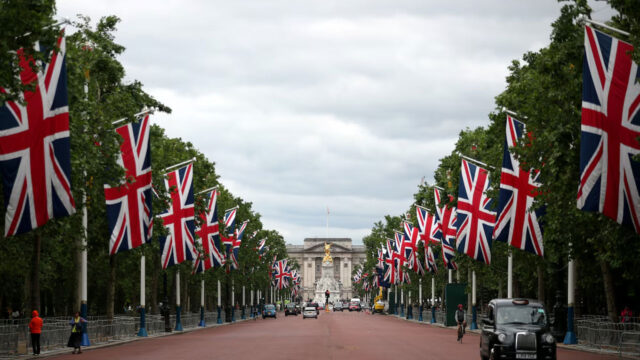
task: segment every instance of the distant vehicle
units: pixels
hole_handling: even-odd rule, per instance
[[[340,311],[342,312],[344,310],[342,302],[338,301],[334,303],[333,307],[333,311]]]
[[[349,306],[348,310],[351,312],[352,311],[361,311],[361,305],[359,299],[352,299],[350,303],[349,302]]]
[[[305,307],[302,314],[304,319],[308,317],[312,317],[316,319],[318,318],[318,311],[316,307],[308,306],[306,307]]]
[[[295,312],[296,310],[297,314],[301,314],[302,310],[301,312],[301,308],[300,304],[295,304]]]
[[[492,359],[556,359],[556,341],[549,329],[549,322],[543,305],[536,301],[524,299],[493,299],[488,306],[488,316],[482,320],[483,325],[481,333],[480,346],[480,356],[483,360]]]
[[[384,312],[385,304],[383,300],[382,301],[383,296],[383,292],[382,287],[380,287],[379,294],[374,299],[374,304],[373,313],[382,313]]]
[[[313,307],[315,308],[317,313],[319,314],[320,310],[320,307],[318,303],[316,302],[310,302],[305,306],[309,307]]]
[[[296,305],[293,303],[288,303],[285,307],[285,316],[292,315],[298,316],[298,312],[296,310]]]
[[[276,308],[274,304],[266,304],[264,307],[262,314],[262,318],[264,319],[267,317],[273,317],[274,319],[277,318],[276,313]]]

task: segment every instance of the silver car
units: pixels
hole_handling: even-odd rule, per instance
[[[315,307],[305,307],[302,314],[304,319],[308,317],[312,317],[316,319],[318,318],[318,313]]]

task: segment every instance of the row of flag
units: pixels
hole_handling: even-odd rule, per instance
[[[540,256],[544,255],[542,226],[540,219],[546,210],[544,206],[533,208],[534,199],[540,194],[540,171],[522,167],[512,151],[526,133],[524,123],[508,115],[506,119],[506,131],[497,212],[486,192],[489,187],[489,172],[482,163],[463,156],[456,207],[454,196],[447,194],[448,201],[443,201],[443,190],[434,187],[435,212],[416,205],[417,229],[405,220],[403,232],[396,232],[396,236],[379,249],[376,271],[369,279],[371,286],[386,286],[410,281],[404,269],[412,270],[419,274],[438,271],[430,244],[440,244],[443,263],[447,269],[458,269],[454,259],[456,251],[486,264],[490,264],[492,240],[501,241],[521,250]],[[598,211],[622,224],[633,226],[640,233],[640,163],[632,158],[640,152],[640,71],[629,55],[633,49],[631,45],[585,25],[585,53],[583,71],[583,94],[580,160],[580,180],[577,196],[577,208],[587,211]],[[420,241],[424,244],[424,267],[416,256]],[[365,277],[360,268],[353,278],[357,283]]]
[[[530,209],[540,186],[538,171],[521,167],[509,149],[515,147],[525,132],[524,124],[508,115],[497,213],[492,210],[491,201],[484,193],[489,185],[488,170],[463,158],[457,207],[452,206],[453,196],[443,205],[441,190],[435,189],[436,207],[433,213],[417,207],[418,231],[407,223],[402,234],[391,240],[380,250],[381,278],[379,284],[409,279],[400,269],[405,266],[417,272],[435,271],[435,263],[417,261],[418,242],[425,242],[425,259],[430,259],[430,242],[440,243],[445,268],[457,268],[453,258],[456,251],[488,264],[491,260],[491,244],[493,240],[504,241],[519,249],[543,256],[542,228],[538,220],[544,209]],[[0,109],[0,164],[6,209],[4,228],[5,237],[27,232],[45,224],[48,220],[73,214],[76,206],[71,191],[69,115],[65,62],[66,48],[65,39],[62,35],[57,41],[58,52],[51,52],[50,60],[35,73],[31,65],[34,61],[19,50],[22,83],[34,86],[22,94],[22,102],[7,101]],[[640,232],[640,163],[632,158],[640,152],[637,139],[640,134],[640,90],[638,66],[631,60],[632,45],[585,25],[580,162],[580,178],[577,195],[577,208],[587,211],[597,211]],[[218,192],[212,191],[206,196],[210,206],[205,214],[197,214],[206,221],[196,232],[192,178],[193,163],[168,173],[165,183],[171,198],[168,210],[160,215],[169,233],[162,241],[162,262],[164,268],[189,260],[202,260],[202,269],[220,266],[228,260],[231,267],[237,268],[239,250],[246,222],[235,230],[235,210],[225,213],[226,237],[219,238],[215,203]],[[146,114],[139,122],[122,126],[115,130],[124,138],[119,161],[126,171],[128,181],[116,187],[104,186],[111,235],[110,253],[132,249],[150,240],[153,220],[151,208],[151,162],[149,150],[149,122]],[[195,244],[197,231],[200,237],[204,254],[197,254]],[[226,248],[226,256],[222,255],[220,241]]]
[[[30,65],[34,60],[23,56],[23,50],[18,51],[22,71],[20,75],[23,83],[35,85],[34,91],[25,91],[22,97],[24,102],[7,101],[0,109],[0,168],[4,182],[4,197],[6,205],[4,236],[11,236],[28,232],[43,225],[50,219],[71,215],[75,212],[75,204],[71,191],[71,177],[69,115],[65,61],[66,42],[63,34],[57,40],[58,52],[52,51],[49,62],[43,65],[37,74]],[[194,261],[194,273],[228,264],[228,269],[238,269],[239,251],[248,221],[244,221],[237,230],[235,225],[238,206],[225,211],[224,218],[226,236],[220,235],[217,210],[218,190],[214,188],[203,193],[207,206],[199,215],[201,225],[196,229],[193,182],[193,160],[166,174],[165,185],[169,198],[166,211],[159,215],[169,234],[160,237],[163,269],[187,261]],[[110,235],[109,250],[111,254],[133,249],[151,241],[153,224],[152,198],[156,193],[152,186],[149,113],[142,113],[135,122],[119,126],[114,130],[123,138],[117,162],[125,169],[125,180],[115,186],[104,184],[104,190]],[[266,239],[261,241],[258,251],[261,257],[265,250]],[[196,242],[201,244],[202,254],[198,249]]]
[[[301,278],[296,269],[291,269],[286,259],[277,260],[277,255],[273,260],[270,273],[271,285],[279,290],[290,288],[292,297],[297,297],[301,288]]]

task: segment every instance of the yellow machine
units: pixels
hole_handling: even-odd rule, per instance
[[[381,286],[379,289],[379,293],[374,299],[374,312],[377,312],[382,313],[384,310],[385,305],[383,301],[382,302],[383,294],[383,289]]]

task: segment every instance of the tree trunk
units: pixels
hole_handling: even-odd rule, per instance
[[[545,304],[545,295],[544,270],[542,264],[538,264],[537,268],[538,284],[538,288],[537,292],[538,300],[540,303]]]
[[[611,269],[609,265],[606,261],[601,260],[600,263],[604,286],[605,296],[607,304],[607,310],[609,319],[613,322],[618,322],[618,314],[616,306],[615,295],[613,283],[613,278],[611,273]]]
[[[37,310],[42,314],[42,310],[40,307],[40,297],[39,274],[40,261],[41,241],[41,236],[37,234],[33,236],[33,248],[31,266],[31,271],[30,304],[31,309],[26,310]]]
[[[467,313],[470,314],[472,313],[472,289],[467,295]],[[468,267],[467,278],[467,284],[471,286],[472,287],[473,286],[472,281],[472,272],[471,267]]]
[[[110,272],[107,285],[107,294],[106,315],[108,320],[112,320],[114,316],[115,289],[116,275],[116,254],[110,256],[109,262],[110,266]]]

